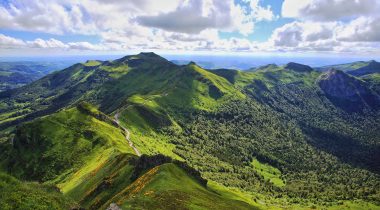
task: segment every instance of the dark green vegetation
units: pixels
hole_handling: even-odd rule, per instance
[[[16,88],[30,83],[46,75],[54,70],[58,70],[68,65],[64,62],[31,62],[24,61],[26,62],[0,62],[0,91]]]
[[[0,116],[2,164],[6,172],[22,180],[37,181],[57,186],[61,192],[85,208],[94,209],[104,209],[111,205],[117,205],[125,209],[203,209],[306,208],[369,208],[378,209],[380,204],[380,100],[379,91],[380,81],[377,73],[367,73],[359,77],[347,74],[343,71],[331,70],[322,73],[304,65],[291,63],[284,66],[268,65],[246,72],[222,69],[212,71],[203,69],[194,63],[178,66],[153,53],[142,53],[112,61],[91,61],[56,72],[26,86],[0,93]],[[143,156],[137,157],[125,138],[127,134],[112,118],[119,115],[120,124],[130,132],[130,138]],[[350,71],[365,68],[365,64],[355,67],[352,63]]]

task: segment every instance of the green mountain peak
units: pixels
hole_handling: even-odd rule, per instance
[[[287,64],[284,67],[284,69],[292,70],[298,72],[310,72],[314,70],[309,66],[297,63],[291,62]]]
[[[190,61],[187,65],[197,65],[194,61]]]

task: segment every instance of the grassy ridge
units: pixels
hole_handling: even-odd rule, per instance
[[[244,202],[233,200],[228,198],[224,198],[217,194],[206,189],[185,173],[182,169],[171,163],[153,168],[138,179],[127,188],[109,201],[119,204],[124,209],[134,209],[138,208],[149,209],[232,209],[256,209]]]
[[[116,153],[112,150],[111,153],[107,152],[103,153],[100,157],[95,158],[91,160],[83,167],[61,180],[55,180],[55,182],[59,182],[58,185],[62,192],[75,200],[83,206],[83,207],[91,209],[106,209],[106,203],[114,196],[131,183],[130,176],[133,171],[135,158],[133,155]]]
[[[86,158],[95,153],[100,153],[105,149],[113,147],[120,151],[127,153],[133,153],[120,129],[104,121],[100,120],[88,113],[94,112],[94,110],[82,111],[88,107],[81,106],[80,109],[76,107],[65,110],[49,116],[38,119],[29,123],[24,124],[17,129],[11,154],[11,172],[19,177],[44,181],[53,179],[58,175],[68,170],[72,170],[81,166],[86,162]]]

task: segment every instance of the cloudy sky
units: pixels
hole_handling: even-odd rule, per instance
[[[98,54],[146,51],[181,53],[310,53],[359,54],[380,54],[380,0],[190,0],[4,0],[0,0],[0,56],[19,55],[86,54]]]

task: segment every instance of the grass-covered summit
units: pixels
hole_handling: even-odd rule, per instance
[[[55,72],[29,85],[0,93],[0,108],[3,114],[0,118],[0,124],[3,129],[34,118],[52,113],[62,108],[74,105],[80,101],[84,100],[92,103],[108,114],[126,105],[133,96],[139,96],[143,98],[150,98],[162,107],[171,107],[185,109],[200,109],[207,110],[214,109],[221,102],[231,98],[244,98],[244,95],[234,88],[229,81],[194,64],[183,66],[176,65],[153,53],[141,53],[137,55],[128,56],[112,61],[91,61],[74,65],[61,71]]]

